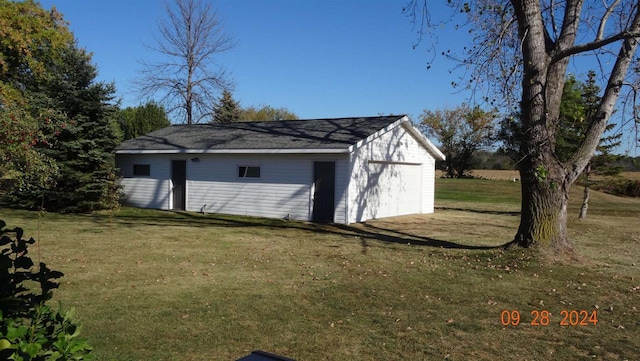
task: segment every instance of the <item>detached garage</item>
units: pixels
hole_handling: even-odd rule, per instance
[[[217,124],[174,125],[122,143],[116,150],[116,162],[122,173],[122,184],[127,204],[136,207],[270,217],[346,224],[375,218],[420,213],[432,213],[434,209],[435,159],[444,159],[444,155],[414,127],[407,116],[370,117]]]

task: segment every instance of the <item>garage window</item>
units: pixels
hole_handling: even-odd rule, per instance
[[[133,167],[133,175],[136,176],[149,176],[150,174],[150,165],[148,164],[134,164]]]
[[[241,178],[260,178],[261,174],[261,168],[258,166],[238,166],[238,177]]]

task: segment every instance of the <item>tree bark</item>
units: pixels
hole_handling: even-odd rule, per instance
[[[590,190],[589,185],[589,179],[591,168],[591,163],[588,163],[586,167],[584,172],[585,176],[585,183],[583,196],[583,200],[579,215],[579,219],[583,219],[586,218],[587,214],[589,198],[589,194]]]
[[[551,40],[544,25],[539,1],[523,1],[511,0],[518,23],[523,55],[523,80],[522,85],[521,118],[525,134],[520,143],[520,150],[525,156],[519,166],[522,183],[522,201],[520,226],[512,243],[524,247],[539,245],[551,249],[558,254],[572,254],[573,246],[567,235],[567,207],[570,187],[590,161],[613,109],[629,66],[634,58],[638,42],[635,38],[631,37],[622,41],[620,52],[612,71],[596,116],[590,119],[590,127],[581,144],[567,162],[561,163],[555,153],[556,135],[561,100],[569,57],[560,55],[572,47],[576,39],[582,0],[567,1],[563,26],[559,37],[555,42]],[[640,30],[640,14],[636,13],[631,29],[634,33]]]
[[[536,246],[553,249],[554,253],[563,254],[572,254],[573,246],[567,235],[567,208],[571,183],[567,179],[562,165],[557,162],[546,162],[540,161],[545,157],[537,157],[540,159],[538,166],[530,159],[520,167],[522,201],[521,202],[521,221],[513,242],[517,246],[528,248]]]

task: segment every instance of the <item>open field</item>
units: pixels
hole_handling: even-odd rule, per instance
[[[578,360],[640,360],[640,201],[593,192],[587,220],[570,219],[570,233],[581,255],[578,260],[561,264],[533,250],[502,251],[496,247],[510,240],[518,224],[519,184],[506,181],[437,179],[436,214],[383,219],[351,226],[325,225],[239,217],[124,209],[115,214],[67,215],[0,210],[0,217],[11,226],[20,226],[41,242],[35,253],[52,268],[66,273],[54,297],[65,307],[75,307],[98,360],[234,360],[257,348],[301,360]],[[597,313],[597,324],[560,326],[563,312],[582,311]],[[519,326],[502,326],[502,310],[519,311],[522,317]],[[549,325],[531,325],[533,312],[550,311]],[[577,215],[577,200],[568,211]],[[580,199],[580,190],[575,190],[573,200]]]
[[[512,180],[515,178],[519,178],[519,174],[517,170],[498,170],[479,169],[475,170],[472,170],[471,173],[474,177],[483,179],[496,180]],[[627,179],[634,180],[640,180],[640,172],[622,172],[621,176]],[[442,177],[445,173],[441,171],[437,171],[437,176]]]

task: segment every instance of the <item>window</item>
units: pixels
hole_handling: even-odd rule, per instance
[[[150,174],[150,165],[148,164],[134,164],[133,167],[133,175],[136,176],[149,176]]]
[[[259,166],[239,166],[238,169],[238,177],[241,178],[260,178],[261,174],[261,170]]]

